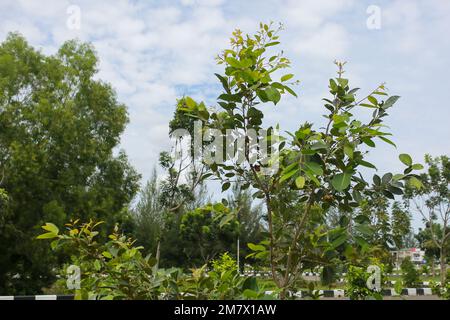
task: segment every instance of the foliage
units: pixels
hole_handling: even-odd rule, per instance
[[[419,175],[424,187],[419,189],[413,188],[408,189],[405,196],[408,205],[412,205],[421,215],[424,221],[427,231],[422,235],[429,239],[423,244],[428,250],[431,255],[433,251],[437,249],[439,251],[441,280],[442,284],[446,282],[446,269],[450,243],[450,193],[449,189],[450,181],[450,161],[448,157],[444,155],[434,158],[429,155],[425,155],[425,160],[427,167],[426,172]]]
[[[107,300],[116,299],[243,299],[266,298],[263,288],[260,288],[255,278],[249,278],[241,277],[237,272],[235,261],[226,254],[222,255],[221,259],[212,263],[214,267],[210,272],[206,272],[206,265],[197,269],[192,269],[190,274],[185,274],[179,269],[157,269],[156,264],[156,259],[142,254],[143,247],[134,245],[135,241],[119,232],[117,226],[104,243],[96,240],[98,233],[95,229],[102,223],[92,221],[85,223],[73,222],[66,224],[66,232],[61,233],[55,225],[47,223],[42,227],[46,232],[36,238],[41,239],[50,239],[52,249],[57,250],[65,249],[71,252],[72,264],[81,268],[81,277],[80,288],[76,290],[76,299],[103,299]]]
[[[241,267],[245,262],[253,264],[257,263],[257,260],[251,259],[245,259],[251,252],[246,243],[257,243],[263,240],[265,229],[262,223],[263,219],[263,209],[261,203],[254,205],[253,200],[250,190],[246,189],[242,189],[242,185],[237,184],[232,185],[232,193],[227,198],[228,207],[232,210],[236,212],[236,218],[239,222],[240,258]]]
[[[291,74],[283,74],[278,81],[273,79],[278,72],[290,66],[290,61],[281,54],[270,55],[271,50],[278,44],[280,28],[274,29],[272,25],[260,24],[260,30],[253,36],[245,35],[239,30],[234,31],[230,47],[217,57],[218,63],[225,66],[225,75],[216,74],[224,90],[218,98],[218,109],[207,108],[203,102],[199,103],[186,96],[178,110],[200,119],[207,128],[223,133],[228,129],[235,129],[241,135],[247,138],[250,130],[257,131],[261,139],[266,139],[270,142],[279,141],[269,149],[268,154],[257,153],[261,157],[257,164],[252,161],[250,151],[255,148],[255,139],[246,138],[242,152],[245,161],[240,162],[232,155],[225,153],[226,163],[215,162],[209,165],[210,173],[222,181],[222,191],[226,191],[233,182],[240,182],[255,189],[254,197],[264,200],[267,213],[268,239],[257,247],[259,256],[266,256],[271,267],[273,281],[282,290],[281,297],[285,297],[286,291],[298,278],[305,261],[330,260],[337,255],[332,251],[345,243],[355,247],[355,242],[350,243],[346,226],[332,231],[332,235],[326,235],[322,226],[312,227],[311,211],[316,205],[325,211],[331,207],[350,212],[361,202],[361,193],[377,194],[382,193],[391,200],[395,194],[401,194],[405,181],[420,188],[420,181],[410,172],[418,167],[407,154],[400,155],[400,159],[407,167],[403,174],[395,175],[388,173],[381,177],[375,175],[371,186],[360,173],[361,167],[376,168],[366,160],[366,148],[374,148],[376,139],[394,145],[388,137],[390,133],[383,131],[383,121],[388,111],[400,97],[396,96],[388,97],[384,85],[380,85],[361,100],[356,99],[357,88],[350,88],[348,79],[343,78],[343,63],[338,63],[338,77],[329,81],[331,98],[325,98],[326,122],[318,131],[309,123],[301,124],[294,133],[289,133],[290,140],[280,136],[273,127],[267,128],[268,136],[262,134],[263,113],[258,105],[268,102],[278,104],[285,93],[297,96],[290,86],[297,83]],[[296,200],[287,204],[295,210],[286,212],[278,209],[285,206],[280,200],[286,193]],[[365,109],[372,113],[367,123],[357,119],[354,114]],[[274,161],[279,162],[281,168],[272,170]],[[360,238],[356,246],[366,245]],[[323,245],[331,237],[331,245]],[[303,257],[305,253],[312,253],[312,257]],[[310,234],[307,229],[316,230]]]
[[[236,219],[235,212],[232,212],[221,203],[207,205],[193,210],[183,215],[181,219],[180,230],[180,234],[184,244],[183,247],[184,252],[188,259],[188,263],[194,265],[205,264],[219,254],[226,251],[234,244],[237,239],[239,228],[239,224]]]
[[[401,264],[402,276],[404,284],[408,287],[415,287],[417,286],[420,279],[419,273],[415,267],[415,266],[411,261],[409,257],[408,257],[404,259],[403,260]]]
[[[51,270],[62,256],[52,256],[42,244],[32,241],[38,227],[45,221],[51,221],[60,226],[71,217],[86,219],[94,217],[104,220],[111,226],[117,222],[126,226],[131,220],[126,208],[137,191],[139,176],[128,162],[126,155],[121,151],[116,157],[113,152],[128,121],[126,107],[117,101],[116,93],[110,85],[96,78],[98,58],[90,45],[74,41],[65,42],[55,55],[48,56],[30,46],[22,36],[12,33],[0,45],[0,174],[1,187],[8,193],[9,201],[6,215],[3,208],[0,229],[0,294],[35,294],[55,280]]]
[[[382,300],[382,296],[381,293],[371,289],[367,285],[367,281],[370,275],[369,273],[365,271],[362,267],[353,266],[349,266],[346,276],[346,287],[345,291],[347,296],[352,300],[364,300],[374,298],[378,300]]]
[[[49,232],[40,235],[37,239],[54,239],[51,245],[54,250],[64,248],[71,252],[71,264],[78,266],[81,271],[81,288],[75,292],[77,299],[157,299],[163,292],[163,282],[168,281],[170,276],[176,276],[176,271],[161,271],[153,268],[156,262],[154,258],[144,257],[141,253],[142,247],[135,247],[133,240],[119,233],[116,226],[114,232],[108,236],[109,240],[103,243],[97,241],[98,233],[96,228],[102,222],[81,223],[77,220],[66,224],[66,232],[61,234],[55,225],[48,223],[41,228]]]
[[[221,255],[220,255],[219,259],[212,260],[211,265],[212,263],[213,270],[219,273],[237,269],[237,262],[227,253],[229,252],[226,252]]]
[[[445,283],[444,285],[440,284],[436,284],[435,282],[431,282],[430,285],[430,286],[432,289],[433,293],[446,300],[450,300],[450,282]]]
[[[396,201],[392,204],[391,217],[391,230],[393,242],[397,249],[408,247],[406,245],[408,236],[411,232],[411,216],[404,206],[400,203]]]
[[[156,253],[158,241],[161,238],[165,223],[165,209],[160,200],[161,192],[157,177],[156,170],[153,170],[152,174],[144,187],[139,194],[139,201],[133,209],[135,224],[134,232],[133,233],[139,244],[144,246],[150,253]]]

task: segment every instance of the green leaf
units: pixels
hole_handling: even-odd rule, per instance
[[[281,77],[281,82],[288,81],[289,79],[293,78],[294,75],[292,74],[287,74]]]
[[[242,288],[245,289],[249,290],[254,291],[254,292],[259,290],[258,282],[257,281],[255,277],[250,277],[246,278],[243,284]]]
[[[323,175],[323,171],[322,166],[315,162],[306,162],[304,165],[304,169],[305,169],[310,172],[316,175]]]
[[[334,249],[338,247],[344,243],[345,243],[347,239],[348,239],[347,234],[343,234],[341,235],[331,243],[331,247]]]
[[[389,97],[385,102],[384,101],[383,108],[386,109],[393,106],[400,97],[401,96],[393,96]]]
[[[369,96],[368,99],[372,104],[376,106],[377,104],[378,106],[378,102],[376,98],[372,96]]]
[[[354,150],[352,145],[348,144],[344,145],[344,151],[345,155],[349,156],[347,157],[351,159],[353,158],[353,156]]]
[[[223,87],[226,91],[226,92],[230,94],[231,92],[229,88],[229,86],[226,78],[222,76],[219,74],[215,73],[216,77],[221,81]]]
[[[288,179],[298,172],[298,169],[296,169],[291,171],[290,171],[281,176],[280,180],[279,182],[281,183]]]
[[[103,251],[102,254],[104,257],[111,259],[112,257],[112,256],[109,252],[105,251]]]
[[[232,57],[229,57],[224,60],[231,66],[235,68],[241,68],[241,64],[240,63],[236,58]]]
[[[359,160],[358,163],[363,166],[370,168],[377,169],[376,166],[369,162],[363,160]]]
[[[410,155],[406,154],[400,154],[399,157],[400,161],[406,165],[409,166],[413,165],[412,164],[412,159]]]
[[[348,85],[349,80],[347,79],[342,78],[338,78],[337,80],[340,86],[344,88]]]
[[[370,108],[378,108],[375,106],[370,104],[362,103],[358,105],[360,106]]]
[[[297,97],[297,95],[290,87],[286,86],[284,86],[284,89],[292,95],[296,97]]]
[[[363,199],[362,195],[361,194],[358,190],[353,190],[352,195],[353,195],[353,199],[358,203],[360,203]]]
[[[242,294],[245,298],[252,299],[257,299],[258,297],[258,293],[256,291],[248,289],[245,289],[242,293]]]
[[[265,44],[265,47],[268,47],[277,45],[281,42],[277,41],[273,41],[275,42],[272,42]]]
[[[382,183],[385,184],[389,183],[392,179],[393,177],[392,173],[385,173],[387,174],[383,175],[382,179]]]
[[[370,147],[374,148],[375,147],[375,143],[369,138],[365,137],[361,139],[364,143]]]
[[[355,235],[354,239],[357,244],[361,247],[367,247],[368,245],[368,243],[364,238],[356,236]]]
[[[324,149],[328,149],[328,145],[325,143],[321,141],[319,141],[311,145],[311,150],[317,150]]]
[[[57,226],[52,223],[47,223],[41,228],[52,233],[57,234],[59,233],[59,230]]]
[[[414,170],[420,170],[424,169],[424,166],[421,164],[413,164],[411,168]]]
[[[58,240],[53,240],[55,241],[52,241],[50,245],[52,250],[55,250],[57,247],[59,243]]]
[[[359,232],[363,234],[363,235],[370,236],[373,234],[373,229],[369,226],[371,225],[365,224],[359,224],[355,226],[355,229]]]
[[[269,87],[264,90],[264,91],[269,101],[272,101],[275,105],[280,101],[281,97],[281,95],[278,90],[272,87]]]
[[[58,235],[52,232],[47,232],[49,233],[45,233],[40,235],[35,238],[37,239],[52,239],[57,237]]]
[[[391,141],[391,140],[381,136],[379,136],[380,139],[385,142],[394,146],[395,147],[397,147],[395,143]]]
[[[195,108],[196,104],[197,105],[195,101],[190,97],[186,96],[184,100],[187,106],[191,109]]]
[[[298,189],[302,189],[304,187],[306,179],[304,178],[306,177],[300,176],[296,178],[295,183]]]
[[[229,189],[231,185],[231,183],[229,182],[225,182],[222,186],[222,192],[223,192]]]
[[[331,181],[332,185],[334,188],[336,190],[340,192],[344,190],[350,185],[351,181],[351,176],[353,176],[349,173],[345,172],[340,174],[335,175]]]
[[[415,177],[411,177],[408,182],[410,185],[417,189],[421,189],[423,186],[422,182],[417,178]]]
[[[221,94],[218,98],[218,99],[227,101],[232,102],[241,102],[241,96],[238,94]]]
[[[247,246],[253,251],[264,251],[267,249],[262,245],[257,245],[252,243],[248,243]]]

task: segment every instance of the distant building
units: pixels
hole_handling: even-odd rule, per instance
[[[425,251],[422,250],[418,248],[410,248],[406,249],[403,249],[395,251],[392,251],[392,255],[393,255],[397,265],[398,267],[404,259],[408,257],[409,257],[412,262],[416,264],[420,264],[424,263],[425,255]]]

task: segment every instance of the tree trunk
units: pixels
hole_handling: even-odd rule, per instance
[[[160,268],[159,267],[160,257],[160,240],[158,240],[156,255],[156,269]]]
[[[432,256],[431,261],[432,274],[433,280],[433,282],[436,275],[435,272],[435,258],[436,257]]]

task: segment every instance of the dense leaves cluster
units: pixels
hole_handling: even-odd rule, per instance
[[[139,176],[129,164],[126,155],[121,151],[116,157],[112,151],[117,145],[128,120],[125,106],[117,101],[115,92],[107,83],[94,79],[97,69],[97,58],[92,46],[74,41],[67,41],[55,55],[47,56],[31,47],[20,35],[12,34],[0,45],[0,187],[8,193],[8,206],[0,205],[0,294],[35,294],[53,281],[51,272],[55,259],[42,244],[32,240],[39,226],[47,220],[60,226],[71,217],[89,218],[96,217],[103,219],[110,225],[130,221],[125,209],[137,191]]]

